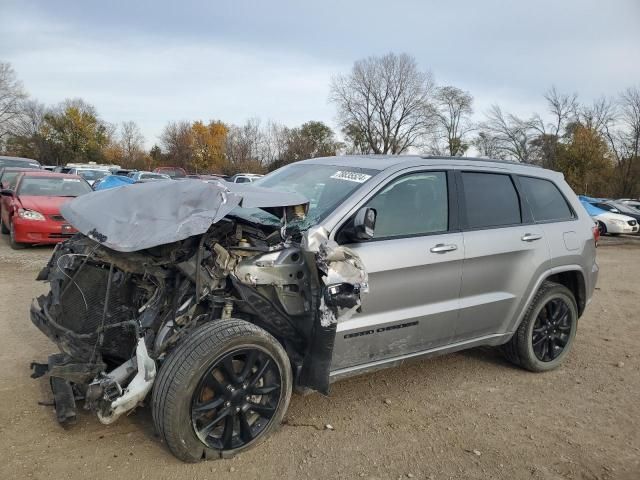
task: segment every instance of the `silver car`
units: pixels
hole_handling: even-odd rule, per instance
[[[81,234],[59,246],[38,278],[50,282],[51,292],[36,299],[31,308],[32,321],[61,348],[43,364],[34,363],[34,376],[49,375],[60,423],[73,423],[78,398],[107,425],[133,410],[149,395],[156,429],[173,454],[187,462],[230,456],[260,443],[280,424],[294,388],[328,394],[333,380],[400,364],[407,359],[442,354],[479,346],[500,346],[509,360],[535,373],[557,368],[567,356],[575,339],[578,320],[591,300],[598,274],[596,259],[597,228],[560,173],[520,164],[476,159],[408,156],[346,156],[308,160],[283,167],[251,185],[222,182],[150,182],[133,189],[116,189],[87,195],[65,204],[62,214]]]

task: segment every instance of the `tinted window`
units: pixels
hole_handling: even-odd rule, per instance
[[[379,192],[367,203],[367,207],[375,208],[377,212],[376,224],[374,238],[382,238],[443,232],[448,229],[448,206],[446,174],[442,172],[422,172],[403,176],[392,181]]]
[[[548,180],[538,178],[526,177],[519,177],[520,183],[531,209],[535,221],[544,221],[565,220],[573,218],[572,212],[565,199],[555,184]],[[599,208],[609,210],[612,208],[606,205]]]
[[[250,183],[251,181],[249,178],[245,177],[238,177],[237,179],[236,177],[235,183]]]
[[[463,172],[462,178],[468,228],[477,228],[501,226],[521,223],[521,213],[518,195],[511,179],[508,175],[500,174]]]

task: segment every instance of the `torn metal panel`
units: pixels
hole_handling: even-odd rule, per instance
[[[62,207],[61,212],[65,219],[79,231],[96,241],[116,251],[131,252],[171,243],[205,233],[211,225],[218,222],[236,207],[271,209],[304,205],[303,212],[308,203],[307,199],[299,194],[274,191],[262,188],[224,182],[209,183],[198,180],[185,180],[168,182],[153,182],[100,191],[76,198]]]
[[[327,240],[319,246],[317,257],[318,268],[324,273],[322,280],[325,286],[325,291],[320,306],[321,324],[325,327],[337,323],[340,319],[344,321],[351,317],[361,306],[360,295],[368,292],[368,275],[360,258],[355,252],[347,247],[338,245],[335,241]]]

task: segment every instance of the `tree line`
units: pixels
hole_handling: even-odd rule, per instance
[[[568,182],[576,192],[599,196],[637,197],[640,193],[640,86],[633,86],[611,97],[603,97],[591,103],[582,103],[576,94],[560,92],[552,86],[544,95],[546,110],[523,117],[505,111],[496,103],[479,118],[474,115],[474,99],[471,93],[450,85],[438,85],[429,71],[421,70],[414,58],[406,54],[391,54],[357,60],[350,71],[333,77],[329,89],[329,101],[335,105],[341,140],[329,126],[320,121],[310,121],[296,127],[252,119],[240,126],[217,120],[168,122],[156,143],[148,152],[139,128],[133,121],[115,125],[102,120],[94,107],[79,99],[66,100],[55,106],[46,106],[28,97],[11,66],[0,62],[0,152],[35,158],[46,164],[62,164],[73,161],[93,161],[119,164],[130,168],[147,169],[161,165],[181,166],[189,171],[233,174],[241,171],[264,172],[301,159],[340,154],[390,154],[413,153],[454,156],[469,155],[531,163],[563,172]]]

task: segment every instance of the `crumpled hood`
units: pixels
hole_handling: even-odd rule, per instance
[[[183,180],[179,181],[153,182],[131,185],[118,188],[93,192],[77,198],[61,207],[61,212],[67,221],[79,231],[96,241],[116,251],[131,252],[174,242],[205,233],[211,225],[219,221],[237,207],[268,209],[308,204],[308,200],[302,195],[245,185],[241,187],[225,182],[206,182],[199,180]]]

